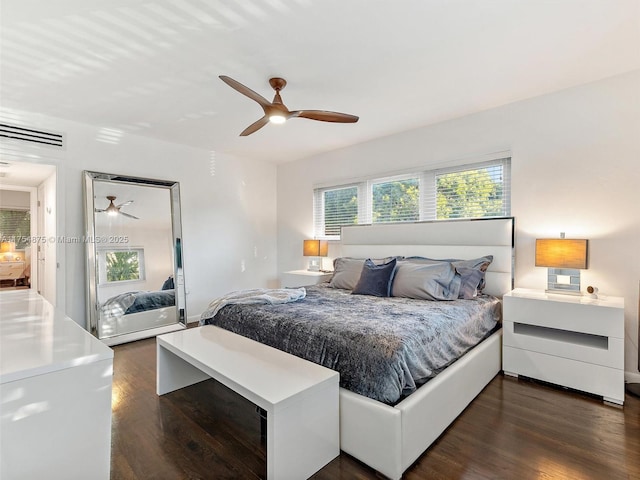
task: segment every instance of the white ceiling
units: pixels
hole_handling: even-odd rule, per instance
[[[2,0],[0,93],[3,107],[36,112],[100,126],[117,138],[120,130],[235,155],[275,162],[285,162],[608,77],[640,68],[640,0],[322,0],[108,0]],[[324,109],[360,115],[357,124],[334,124],[295,118],[281,126],[269,125],[249,137],[238,137],[239,132],[262,116],[261,107],[217,79],[224,73],[271,100],[273,93],[267,79],[279,75],[289,81],[281,96],[290,109]]]
[[[10,191],[12,186],[27,187],[36,187],[41,184],[44,180],[56,172],[56,167],[52,165],[47,165],[23,162],[9,162],[0,160],[0,187],[6,187]]]
[[[170,191],[166,188],[141,185],[126,184],[106,181],[94,181],[94,204],[96,209],[106,209],[110,203],[106,196],[116,196],[115,205],[120,205],[127,202],[132,202],[121,207],[121,212],[138,217],[138,219],[133,219],[119,215],[111,216],[103,212],[96,212],[94,218],[99,234],[107,232],[119,232],[124,231],[128,228],[161,228],[171,231],[171,206]]]

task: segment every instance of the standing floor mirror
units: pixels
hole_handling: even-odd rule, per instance
[[[84,171],[84,179],[87,275],[87,307],[90,331],[109,346],[186,328],[186,305],[183,269],[179,182]]]

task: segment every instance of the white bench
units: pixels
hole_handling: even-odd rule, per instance
[[[209,378],[213,378],[249,400],[267,412],[267,478],[271,480],[297,480],[310,477],[339,454],[339,374],[332,370],[214,326],[204,326],[157,336],[157,394],[162,395]]]

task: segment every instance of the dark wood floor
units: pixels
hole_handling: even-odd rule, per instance
[[[518,380],[498,375],[439,439],[404,475],[405,480],[437,479],[640,479],[640,399],[627,395],[624,409],[605,405],[598,399],[529,381]],[[112,446],[112,479],[256,479],[266,477],[265,449],[260,437],[260,419],[253,405],[224,387],[211,380],[159,397],[155,393],[156,352],[154,338],[115,347]],[[373,470],[343,453],[312,478],[318,480],[379,478]]]

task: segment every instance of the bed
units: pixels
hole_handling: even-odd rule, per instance
[[[155,326],[162,326],[171,323],[175,323],[175,290],[171,288],[157,291],[132,291],[113,296],[100,305],[99,312],[101,321],[99,325],[100,329],[100,338],[108,338],[114,335],[146,329]]]
[[[338,257],[379,258],[394,256],[411,256],[468,259],[491,255],[493,259],[484,275],[486,283],[483,296],[477,299],[430,302],[400,298],[379,299],[320,286],[307,288],[308,298],[299,303],[262,307],[243,305],[228,305],[213,319],[206,321],[319,363],[341,371],[340,406],[340,448],[388,477],[398,479],[501,369],[501,330],[494,327],[500,315],[499,297],[513,288],[513,218],[343,227]],[[429,309],[457,312],[448,317],[466,316],[468,311],[480,312],[481,332],[462,323],[463,342],[481,343],[461,349],[467,352],[456,360],[446,355],[436,363],[426,363],[415,354],[419,348],[396,363],[387,365],[386,358],[404,355],[405,345],[415,341],[413,329],[408,337],[397,336],[396,332],[366,333],[377,311],[387,316],[394,311],[410,312],[409,325],[420,325],[420,335],[434,335],[420,316],[419,302]],[[363,368],[400,380],[379,390],[377,385],[352,383],[350,365],[345,371],[344,358],[350,356],[348,349],[336,352],[324,344],[353,334],[340,329],[341,319],[337,318],[348,304],[362,314],[352,322],[361,324],[355,339],[362,347],[356,354],[359,360],[375,350],[377,361]],[[309,306],[333,320],[319,327]],[[383,330],[393,330],[399,321],[380,326]],[[458,349],[457,339],[441,350]],[[308,326],[300,326],[301,318],[311,316]],[[283,318],[288,307],[292,313],[287,324]],[[286,349],[279,342],[286,336]],[[295,338],[296,332],[305,332],[300,338]],[[394,350],[389,344],[401,344]]]

